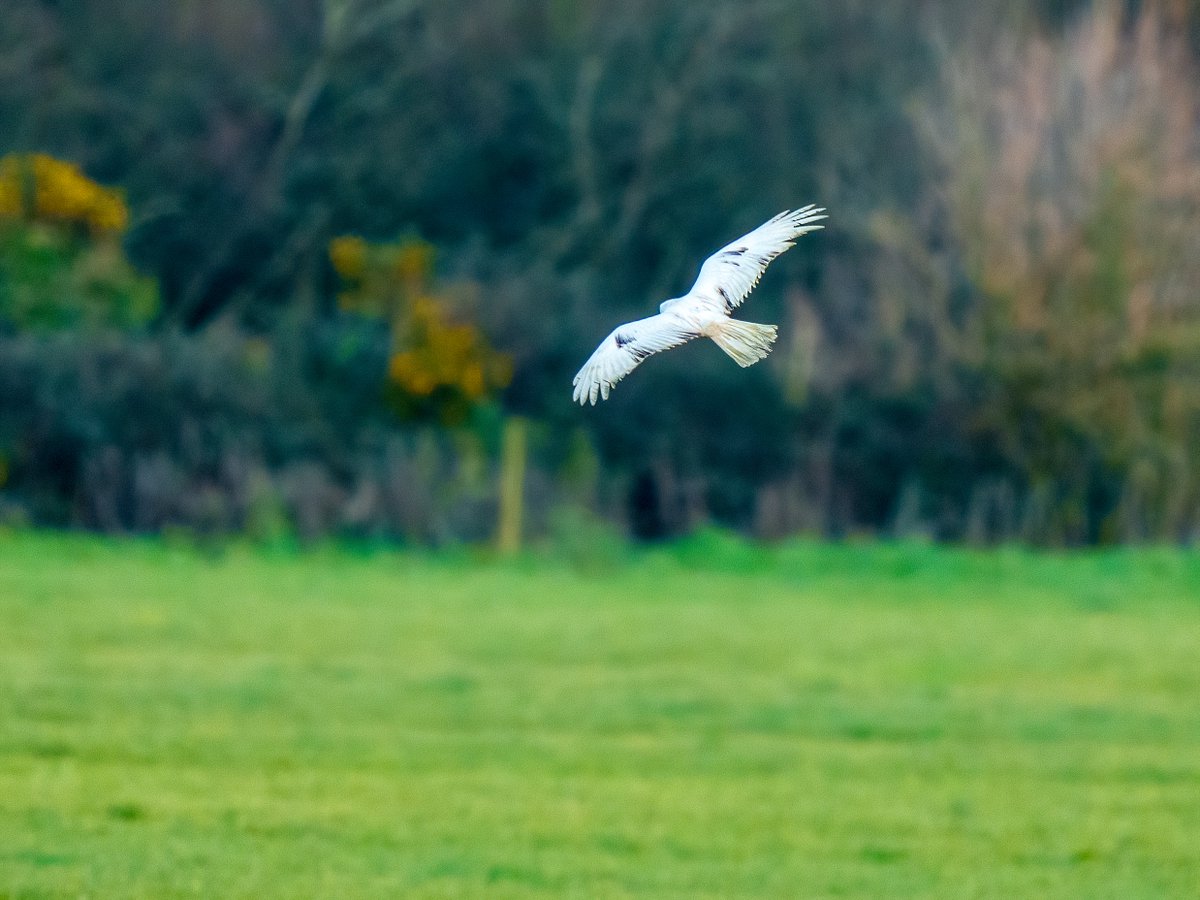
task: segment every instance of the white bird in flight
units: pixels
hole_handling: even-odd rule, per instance
[[[702,265],[697,280],[686,295],[663,302],[657,315],[620,325],[598,347],[575,377],[573,399],[583,405],[607,398],[613,386],[649,356],[703,336],[710,338],[742,367],[747,367],[768,356],[777,335],[776,326],[739,321],[729,317],[756,285],[769,263],[793,245],[796,237],[825,226],[812,223],[825,218],[824,209],[810,205],[798,210],[783,212],[712,255]]]

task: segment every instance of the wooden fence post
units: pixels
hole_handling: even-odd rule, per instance
[[[527,420],[519,416],[511,416],[505,421],[502,441],[499,484],[499,511],[496,543],[497,549],[501,554],[510,555],[519,551],[522,537],[523,501],[527,448]]]

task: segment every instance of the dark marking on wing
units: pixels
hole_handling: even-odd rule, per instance
[[[619,349],[624,349],[634,358],[635,362],[640,362],[648,356],[652,355],[652,351],[634,344],[635,337],[631,335],[623,333],[617,333],[614,337],[616,345]]]
[[[725,251],[723,255],[732,256],[741,256],[746,252],[747,248],[745,247],[737,247]]]
[[[716,289],[723,301],[727,312],[733,311],[733,304],[730,297],[724,287],[718,286]]]

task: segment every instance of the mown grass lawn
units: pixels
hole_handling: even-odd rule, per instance
[[[797,545],[759,552],[710,537],[583,574],[549,561],[500,564],[461,558],[328,551],[289,557],[233,549],[216,558],[170,545],[51,535],[0,535],[0,897],[1038,897],[1101,898],[1194,897],[1200,889],[1200,554],[1161,550],[1054,556],[1008,550],[982,554],[920,546]]]

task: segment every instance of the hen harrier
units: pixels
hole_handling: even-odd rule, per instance
[[[710,338],[741,366],[748,367],[768,355],[777,335],[776,326],[744,322],[729,317],[756,285],[770,262],[793,245],[794,238],[824,227],[813,223],[825,218],[824,209],[809,205],[800,210],[783,212],[717,252],[704,262],[695,283],[686,295],[663,302],[657,315],[620,325],[598,347],[575,377],[573,399],[583,405],[607,398],[613,386],[649,356],[703,336]]]

